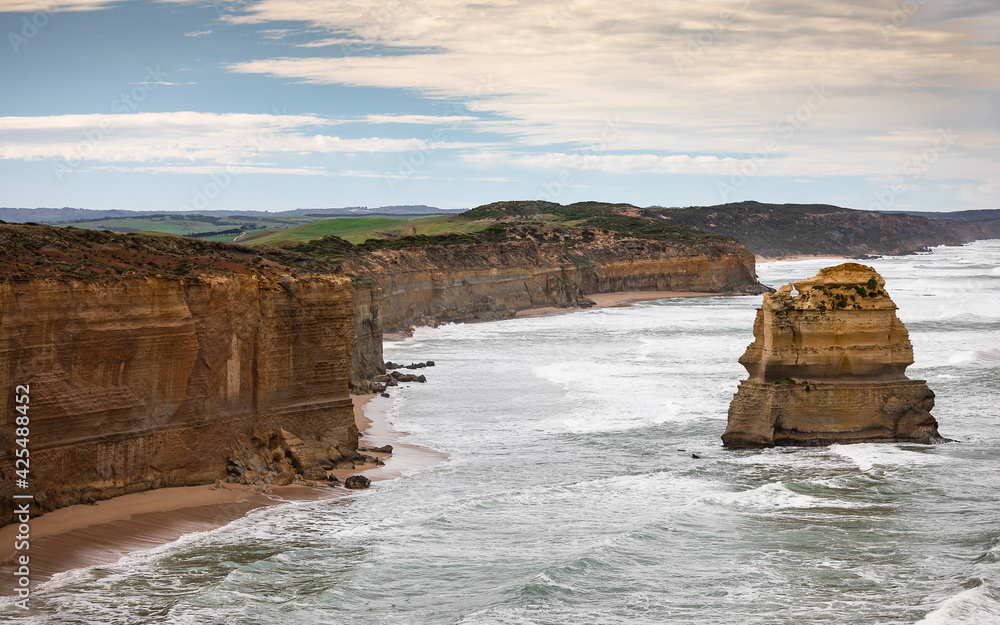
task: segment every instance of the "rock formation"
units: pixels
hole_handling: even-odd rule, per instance
[[[290,268],[250,251],[167,237],[141,237],[0,224],[0,406],[8,406],[0,418],[0,496],[9,501],[14,486],[15,414],[11,409],[16,385],[30,385],[30,486],[37,512],[159,487],[205,484],[228,477],[230,465],[253,464],[263,482],[277,484],[303,476],[334,449],[356,450],[358,437],[348,385],[356,313],[351,279]],[[0,514],[0,526],[12,519],[9,505]]]
[[[739,361],[749,371],[749,379],[742,381],[729,409],[728,425],[722,439],[726,447],[766,447],[778,445],[820,445],[861,442],[904,442],[925,443],[943,442],[931,413],[935,397],[924,381],[908,379],[903,371],[914,361],[907,330],[896,316],[896,307],[885,291],[883,278],[870,267],[851,262],[822,270],[813,278],[786,285],[775,293],[765,294],[753,327],[754,340]]]
[[[508,241],[499,243],[440,245],[378,250],[344,262],[344,271],[377,282],[384,297],[379,307],[386,332],[410,326],[455,321],[493,320],[512,317],[517,311],[538,307],[585,307],[593,305],[586,294],[646,290],[760,293],[765,289],[756,281],[754,256],[739,242],[679,243],[627,237],[607,238],[585,244],[541,243],[533,241]]]

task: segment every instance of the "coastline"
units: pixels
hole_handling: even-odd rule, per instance
[[[53,511],[30,519],[30,562],[32,590],[36,591],[56,574],[87,567],[113,564],[125,556],[169,544],[188,534],[218,529],[259,508],[293,502],[343,498],[353,492],[341,486],[323,487],[292,485],[273,488],[262,492],[250,486],[224,483],[222,487],[211,485],[163,488],[120,496],[90,505],[80,504]],[[360,446],[378,447],[388,444],[393,446],[393,454],[363,452],[386,460],[384,467],[367,464],[359,468],[333,471],[341,483],[349,475],[364,475],[373,481],[395,479],[416,470],[435,466],[448,459],[446,454],[400,441],[404,433],[393,430],[387,420],[385,410],[390,400],[366,395],[353,397],[355,418],[361,435]],[[0,573],[12,580],[15,567],[12,557],[18,525],[12,524],[0,529]]]
[[[221,528],[259,508],[294,502],[343,498],[352,493],[344,487],[281,486],[262,491],[250,486],[224,483],[221,487],[214,485],[163,488],[120,496],[90,505],[79,504],[61,509],[30,519],[32,589],[37,590],[57,574],[81,568],[113,564],[125,556],[169,544],[188,534]],[[363,453],[386,459],[383,467],[370,464],[358,468],[332,471],[341,482],[350,475],[362,474],[374,481],[397,479],[417,470],[433,467],[447,460],[447,454],[400,441],[403,433],[393,430],[387,420],[385,411],[391,400],[373,395],[353,396],[355,419],[361,435],[360,447],[394,446],[392,455],[367,451]],[[593,308],[624,307],[639,302],[670,298],[715,297],[726,293],[655,291],[631,291],[588,295],[596,303]],[[16,523],[0,528],[0,571],[13,577],[12,547],[18,532]],[[514,318],[527,318],[568,313],[590,309],[543,307],[518,311]],[[405,336],[385,335],[386,340],[401,339]]]
[[[780,261],[797,261],[821,259],[845,259],[850,260],[850,258],[842,255],[817,255],[802,254],[798,255],[791,255],[775,257],[770,257],[756,256],[756,263],[768,263]]]
[[[588,298],[595,302],[595,306],[588,308],[576,308],[542,307],[522,310],[517,312],[513,318],[517,319],[538,317],[569,313],[578,311],[614,307],[626,307],[639,302],[671,298],[686,298],[713,297],[729,295],[729,293],[709,292],[644,291],[631,291],[627,292],[619,292],[588,294]]]

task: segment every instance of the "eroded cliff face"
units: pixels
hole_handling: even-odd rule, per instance
[[[885,282],[871,267],[850,263],[821,270],[816,277],[786,285],[773,294],[765,294],[754,324],[754,340],[740,360],[749,373],[730,405],[728,426],[722,438],[727,447],[761,447],[779,445],[820,445],[855,442],[906,442],[929,443],[942,441],[931,413],[935,396],[923,381],[908,379],[904,372],[914,359],[907,331],[896,315],[896,307],[884,289]]]
[[[381,308],[384,329],[391,330],[413,325],[451,321],[491,320],[512,317],[517,311],[538,307],[585,307],[593,305],[586,294],[638,290],[717,292],[760,292],[764,288],[756,281],[754,258],[742,245],[736,242],[681,244],[646,239],[608,238],[586,244],[543,243],[513,240],[500,243],[415,247],[374,251],[344,264],[345,271],[368,277],[378,283],[383,293]]]
[[[12,494],[15,440],[13,405],[15,385],[30,385],[30,490],[40,511],[153,488],[197,484],[227,478],[235,450],[283,429],[318,450],[358,446],[348,382],[356,312],[349,278],[315,275],[300,278],[243,271],[179,277],[148,276],[114,280],[47,277],[8,279],[0,282],[0,402],[5,408],[0,425],[0,488],[6,498]],[[0,525],[11,520],[9,508],[0,515]]]
[[[372,280],[356,281],[353,287],[354,313],[354,337],[351,360],[350,377],[350,386],[353,391],[363,393],[370,392],[370,379],[386,373],[383,357],[383,324],[381,310],[383,299],[382,288]]]

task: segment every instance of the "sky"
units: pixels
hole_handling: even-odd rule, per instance
[[[352,0],[0,0],[0,206],[154,210],[264,210],[424,204],[446,208],[468,208],[500,200],[605,201],[664,206],[710,205],[745,200],[782,203],[824,203],[861,209],[946,211],[1000,207],[1000,4],[995,0],[695,0]]]

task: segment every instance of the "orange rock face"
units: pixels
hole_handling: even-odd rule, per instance
[[[69,278],[7,279],[0,284],[0,404],[6,408],[0,423],[0,488],[5,499],[12,495],[15,440],[14,385],[30,385],[30,491],[41,511],[153,488],[197,484],[225,478],[234,452],[249,437],[283,429],[323,452],[338,445],[356,448],[358,436],[347,386],[355,317],[350,279],[330,276],[290,277],[232,273],[186,277],[145,277],[123,280],[84,280]],[[11,520],[9,506],[0,517],[0,525]]]
[[[499,243],[418,247],[372,251],[361,259],[345,262],[346,271],[372,278],[382,290],[381,314],[385,330],[394,330],[414,324],[500,319],[513,316],[517,311],[537,307],[585,307],[593,304],[585,294],[645,290],[713,292],[760,292],[755,272],[754,256],[738,242],[683,244],[643,239],[614,239],[573,246],[557,243],[537,243],[533,241],[510,241]]]
[[[896,316],[896,307],[884,289],[885,281],[870,267],[851,262],[822,270],[813,278],[789,284],[772,294],[765,294],[754,324],[754,340],[740,360],[749,373],[730,405],[728,425],[722,438],[726,447],[762,447],[778,445],[820,445],[855,442],[941,442],[936,422],[930,413],[935,397],[924,381],[908,379],[903,371],[914,361],[907,330]]]

